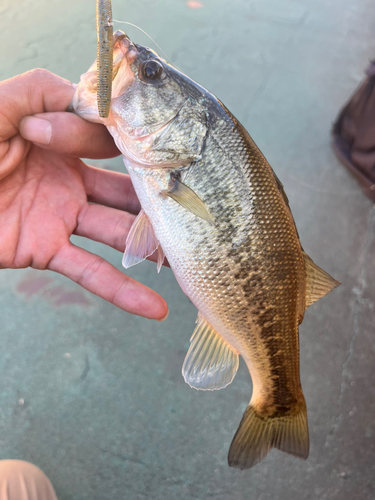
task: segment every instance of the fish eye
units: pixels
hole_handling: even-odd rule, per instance
[[[143,78],[146,82],[149,81],[153,81],[159,79],[162,73],[163,69],[163,67],[161,63],[156,60],[150,60],[143,63],[141,69],[141,73]]]

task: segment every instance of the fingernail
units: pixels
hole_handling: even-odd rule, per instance
[[[26,117],[21,121],[20,128],[20,132],[23,137],[29,141],[43,145],[49,145],[51,140],[52,132],[52,128],[50,122],[44,119],[34,117]]]
[[[169,308],[167,314],[161,319],[157,321],[161,322],[165,321],[168,317],[169,313]]]

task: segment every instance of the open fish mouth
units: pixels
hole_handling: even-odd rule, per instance
[[[113,35],[113,52],[111,92],[111,100],[120,96],[131,82],[133,77],[130,67],[137,55],[137,51],[136,47],[125,33],[118,31]],[[109,116],[105,117],[100,116],[98,108],[98,60],[96,59],[86,73],[82,74],[70,107],[73,109],[76,114],[89,121],[101,123],[107,125]]]

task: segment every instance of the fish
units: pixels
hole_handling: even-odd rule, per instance
[[[306,405],[300,381],[299,350],[299,330],[306,308],[340,284],[316,265],[303,250],[283,185],[247,131],[218,98],[160,57],[152,49],[133,43],[125,33],[118,31],[114,34],[112,99],[108,119],[98,117],[95,91],[95,64],[82,76],[73,100],[74,112],[86,119],[103,123],[107,127],[120,151],[142,208],[128,235],[123,260],[124,268],[140,263],[154,252],[158,252],[158,271],[166,257],[181,288],[198,309],[198,319],[182,369],[185,381],[193,388],[201,390],[218,390],[233,382],[241,355],[250,373],[253,387],[251,399],[229,449],[228,465],[242,469],[251,468],[263,459],[273,447],[305,460],[309,452],[309,437]]]

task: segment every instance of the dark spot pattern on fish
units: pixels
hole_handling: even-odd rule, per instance
[[[215,269],[215,286],[219,294],[226,294],[227,298],[241,303],[232,305],[234,325],[242,330],[243,340],[250,349],[253,344],[252,329],[257,328],[269,361],[271,382],[268,386],[266,413],[284,414],[291,410],[300,393],[297,312],[298,290],[297,284],[303,275],[303,267],[298,257],[300,249],[298,240],[293,243],[293,227],[284,201],[268,164],[248,135],[228,114],[226,120],[217,120],[210,132],[201,164],[204,180],[192,175],[192,187],[200,192],[217,222],[214,238],[209,241],[206,234],[199,243],[212,253],[218,248],[225,250],[225,259],[209,259],[206,263],[209,270]],[[227,145],[231,134],[238,147],[234,150]],[[243,213],[245,195],[249,198],[247,212]],[[238,290],[242,290],[243,300],[239,295]],[[235,288],[230,286],[235,280]],[[200,170],[195,166],[195,172]]]

